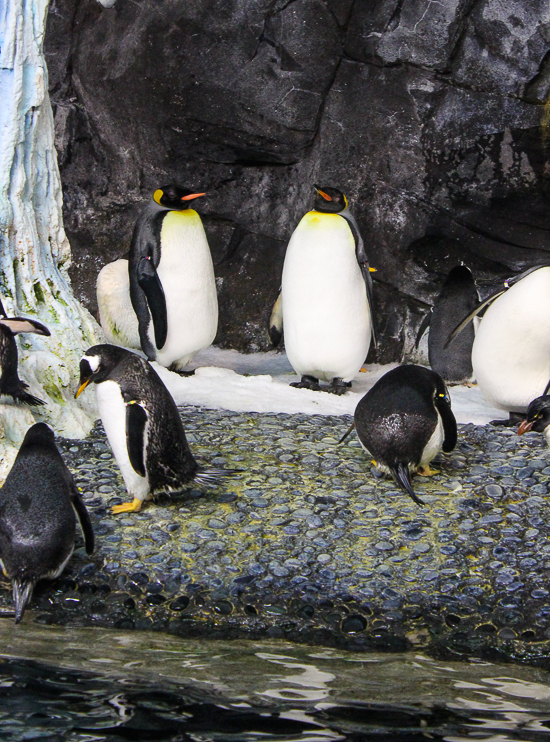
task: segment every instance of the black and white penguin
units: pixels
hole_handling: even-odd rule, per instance
[[[12,581],[16,624],[20,621],[31,598],[36,583],[42,579],[53,579],[60,575],[73,553],[75,542],[75,511],[78,516],[84,536],[86,551],[90,555],[94,548],[94,535],[90,519],[73,478],[57,449],[52,431],[45,423],[37,423],[28,430],[13,465],[0,492],[0,563],[5,575]]]
[[[151,201],[136,222],[133,234],[129,259],[129,281],[131,302],[138,320],[141,347],[148,359],[175,370],[183,370],[196,352],[211,345],[216,334],[218,317],[217,292],[211,255],[202,222],[197,212],[189,207],[191,202],[205,194],[192,192],[176,185],[167,185],[156,190]]]
[[[319,380],[331,381],[328,391],[338,394],[345,393],[364,362],[374,333],[372,318],[372,285],[368,261],[356,221],[350,212],[345,195],[336,188],[315,186],[316,195],[313,209],[303,217],[293,233],[287,248],[283,269],[281,293],[275,305],[270,322],[270,336],[274,345],[280,340],[284,323],[285,347],[289,361],[301,380],[291,386],[316,390],[320,389]]]
[[[473,324],[469,326],[446,346],[448,336],[461,320],[475,308],[479,302],[479,297],[471,271],[465,266],[461,265],[453,268],[448,274],[431,311],[426,317],[419,330],[416,342],[417,348],[423,334],[429,327],[428,346],[429,363],[432,369],[442,376],[445,381],[455,383],[470,381],[473,375],[471,356],[475,334]]]
[[[354,417],[354,424],[361,444],[373,458],[376,466],[392,476],[398,485],[403,488],[417,504],[423,504],[413,491],[410,472],[416,471],[423,476],[430,476],[438,472],[431,470],[429,464],[440,451],[449,452],[455,447],[457,438],[457,427],[455,418],[452,412],[449,394],[441,376],[432,370],[417,365],[404,365],[392,369],[379,379],[358,403]]]
[[[87,350],[80,363],[80,385],[75,397],[79,396],[91,381],[95,382],[99,411],[106,434],[122,474],[127,490],[133,501],[112,507],[114,513],[139,511],[143,503],[157,493],[179,491],[192,481],[207,484],[216,484],[220,478],[232,474],[232,470],[199,467],[188,445],[180,416],[173,398],[151,365],[135,353],[116,346],[103,344],[94,346]]]
[[[532,430],[533,431],[543,433],[550,448],[550,395],[544,395],[533,400],[528,406],[526,417],[521,423],[518,428],[517,434],[522,435]]]
[[[27,392],[28,385],[18,377],[18,353],[15,335],[22,333],[34,333],[46,336],[51,334],[48,328],[36,320],[20,317],[8,318],[0,301],[0,394],[11,396],[15,401],[32,406],[45,405],[44,401]]]
[[[483,395],[493,406],[511,413],[525,413],[531,401],[547,392],[550,382],[550,266],[538,266],[504,282],[504,287],[479,304],[450,335],[451,339],[464,329],[474,316],[488,306],[476,332],[472,352],[472,363],[474,375]]]

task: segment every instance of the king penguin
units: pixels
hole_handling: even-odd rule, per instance
[[[289,361],[301,380],[290,385],[319,391],[319,380],[331,381],[328,391],[337,394],[344,394],[365,361],[374,332],[372,318],[372,284],[365,248],[356,222],[348,207],[348,200],[338,188],[314,186],[316,193],[314,208],[303,217],[292,235],[287,248],[283,269],[281,291],[274,308],[270,323],[270,336],[274,345],[280,340],[284,324],[285,346]]]
[[[439,472],[430,469],[429,463],[442,450],[447,453],[455,448],[457,437],[457,427],[455,418],[452,412],[449,394],[441,376],[432,370],[417,365],[405,365],[392,369],[380,378],[358,403],[354,416],[354,423],[361,445],[373,458],[376,466],[392,476],[398,485],[420,506],[424,503],[415,495],[411,482],[410,471],[416,471],[423,476],[430,476]]]
[[[32,406],[38,406],[45,405],[44,401],[27,392],[28,385],[18,377],[18,353],[15,335],[22,333],[33,333],[45,336],[51,336],[48,328],[36,320],[18,317],[7,318],[2,304],[0,301],[0,394],[11,396],[15,401]]]
[[[131,302],[138,320],[141,347],[147,358],[174,370],[183,371],[196,352],[211,345],[216,334],[218,317],[217,292],[211,255],[202,222],[197,212],[189,207],[191,202],[206,194],[196,193],[176,185],[167,185],[155,190],[152,199],[137,221],[133,234],[129,259],[129,277]]]
[[[450,340],[462,331],[473,317],[487,307],[476,333],[472,351],[473,372],[483,395],[493,406],[511,413],[525,413],[531,401],[547,392],[550,385],[550,266],[537,266],[504,282],[504,286],[479,304],[458,326],[451,334]]]
[[[60,575],[73,553],[75,541],[75,511],[78,516],[84,536],[86,552],[92,554],[94,547],[94,533],[89,516],[73,478],[57,449],[52,431],[45,423],[37,423],[28,430],[13,465],[0,492],[0,562],[5,575],[12,581],[15,607],[15,622],[19,623],[26,607],[31,599],[35,584],[42,579],[53,579]]]
[[[75,397],[79,396],[90,382],[96,383],[96,396],[102,423],[132,501],[112,507],[114,513],[135,512],[140,510],[144,501],[152,498],[156,493],[179,491],[192,481],[205,484],[215,484],[224,476],[231,475],[234,471],[214,468],[202,469],[196,462],[187,442],[182,422],[173,398],[151,365],[136,354],[117,346],[102,344],[89,348],[80,361],[80,385]]]
[[[96,289],[100,323],[107,339],[110,343],[124,347],[139,350],[141,347],[138,322],[130,298],[129,263],[128,258],[122,258],[104,266],[98,275]]]
[[[420,326],[416,342],[416,348],[423,334],[429,326],[428,347],[429,362],[432,369],[441,375],[444,380],[451,383],[462,383],[471,380],[473,373],[471,356],[475,335],[473,323],[467,328],[446,347],[446,341],[450,333],[463,318],[467,314],[477,306],[479,298],[471,271],[464,264],[454,267],[448,274],[432,309]]]

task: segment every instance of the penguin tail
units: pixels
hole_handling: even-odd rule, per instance
[[[393,478],[396,482],[411,498],[418,505],[423,506],[424,504],[416,495],[414,492],[411,481],[409,468],[407,464],[402,462],[398,462],[393,466],[389,467]]]
[[[199,467],[194,477],[194,481],[197,483],[209,486],[217,486],[224,479],[232,476],[243,471],[244,470],[215,468],[214,467],[206,468]]]
[[[35,582],[26,578],[16,578],[13,582],[13,597],[15,608],[15,622],[16,624],[20,622],[23,616],[25,610],[32,597]]]
[[[25,391],[21,391],[14,395],[14,399],[20,403],[32,406],[42,406],[46,404],[43,400]]]

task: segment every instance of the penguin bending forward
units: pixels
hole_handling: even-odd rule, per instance
[[[75,397],[79,396],[92,380],[96,385],[96,396],[103,425],[132,502],[114,506],[113,513],[140,511],[142,503],[158,493],[179,491],[192,481],[205,484],[216,484],[220,478],[233,474],[232,470],[199,467],[188,445],[180,416],[173,398],[151,365],[135,353],[116,346],[103,344],[94,346],[87,350],[80,363],[80,385]]]
[[[478,305],[457,327],[450,336],[449,341],[464,329],[477,313],[488,307],[477,330],[472,351],[472,362],[474,374],[483,395],[493,406],[511,413],[525,413],[531,401],[547,392],[550,385],[550,266],[538,266],[504,282],[504,287]]]
[[[287,248],[283,269],[281,293],[275,305],[270,321],[270,336],[274,346],[279,342],[284,324],[285,346],[289,361],[301,380],[290,385],[319,391],[319,379],[332,382],[328,391],[339,395],[345,393],[366,359],[371,339],[375,340],[372,316],[372,285],[368,261],[356,221],[349,211],[346,197],[339,189],[328,187],[321,189],[315,186],[316,194],[314,209],[304,216],[293,233]]]
[[[15,335],[22,333],[34,333],[46,336],[51,334],[48,328],[36,320],[18,317],[8,318],[0,301],[0,394],[11,396],[15,401],[32,406],[38,406],[45,405],[44,401],[27,392],[28,385],[18,377],[18,353]]]
[[[418,504],[423,504],[413,491],[410,475],[411,470],[416,471],[423,476],[430,476],[439,472],[430,469],[429,463],[442,450],[447,453],[454,449],[457,439],[457,427],[455,418],[451,410],[450,398],[444,382],[440,375],[429,369],[414,365],[404,365],[393,369],[380,378],[358,403],[354,417],[354,425],[363,448],[374,458],[376,466],[392,476],[398,485]]]
[[[75,540],[75,511],[78,516],[84,536],[87,555],[94,550],[94,533],[89,516],[73,478],[57,449],[52,430],[44,423],[37,423],[28,430],[13,465],[0,492],[0,563],[5,574],[12,582],[15,607],[15,622],[19,623],[27,606],[31,599],[35,584],[42,579],[53,579],[60,575],[73,553]]]
[[[416,341],[417,348],[423,334],[429,326],[428,347],[429,362],[432,369],[442,376],[446,382],[461,383],[471,380],[473,373],[471,357],[475,334],[473,324],[467,328],[446,347],[446,341],[450,333],[463,318],[477,306],[479,298],[471,271],[466,266],[460,265],[453,268],[448,274],[431,311],[421,324]]]
[[[544,395],[533,400],[529,405],[525,419],[521,423],[518,428],[517,434],[520,436],[532,430],[544,434],[547,443],[550,448],[550,395]]]
[[[131,302],[138,320],[141,348],[148,358],[174,370],[183,370],[196,352],[211,345],[217,332],[218,310],[216,286],[211,255],[202,223],[198,213],[189,207],[191,201],[206,194],[193,192],[175,185],[167,185],[156,190],[151,201],[136,222],[131,243],[129,262],[129,278]]]

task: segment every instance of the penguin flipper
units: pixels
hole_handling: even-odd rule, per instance
[[[435,405],[441,417],[444,431],[444,439],[442,449],[446,454],[453,450],[457,442],[457,423],[448,400],[438,395],[435,399]]]
[[[146,297],[152,319],[154,331],[156,349],[160,350],[165,344],[167,336],[167,312],[165,294],[159,277],[155,267],[152,261],[149,257],[141,257],[138,263],[137,270],[137,280]]]
[[[78,517],[81,526],[85,541],[85,549],[87,554],[90,555],[94,552],[94,535],[93,528],[88,511],[74,482],[72,479],[72,495],[71,500]]]
[[[282,296],[282,290],[280,289],[271,313],[269,323],[269,337],[271,342],[274,347],[278,346],[281,340],[283,333],[283,319]]]
[[[447,348],[450,343],[478,314],[490,304],[504,293],[506,292],[507,288],[506,288],[495,293],[476,306],[453,330],[448,337],[443,347],[444,349]]]
[[[418,349],[419,344],[423,336],[427,330],[431,322],[432,314],[433,309],[430,310],[425,316],[420,325],[416,338],[415,345],[415,349]]]
[[[21,333],[34,333],[46,336],[50,336],[51,334],[49,329],[41,323],[35,320],[17,317],[13,318],[0,317],[0,324],[8,328],[14,336],[15,335]]]
[[[402,462],[398,462],[394,465],[389,467],[392,476],[396,482],[411,498],[418,505],[423,506],[424,504],[416,495],[412,487],[409,468],[408,465]]]
[[[146,410],[136,401],[131,401],[126,406],[126,434],[128,455],[131,464],[135,471],[142,477],[146,477],[145,454],[145,429],[148,418]]]

